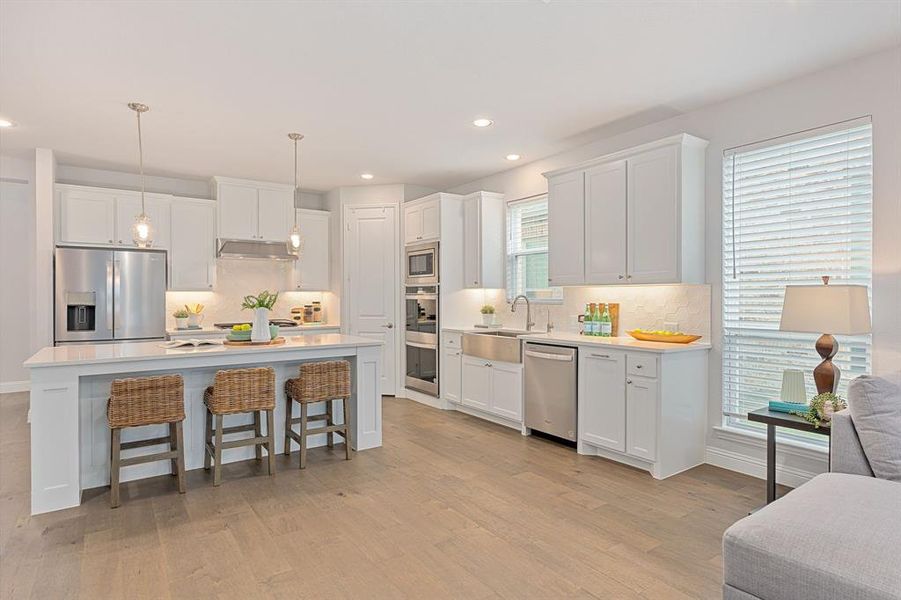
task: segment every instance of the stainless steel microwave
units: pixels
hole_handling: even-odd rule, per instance
[[[426,284],[435,285],[439,283],[438,267],[439,263],[439,245],[437,241],[431,243],[407,246],[405,250],[405,284],[410,285]]]

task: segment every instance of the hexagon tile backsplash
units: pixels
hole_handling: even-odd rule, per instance
[[[666,329],[665,323],[675,323],[677,329],[684,332],[701,335],[709,341],[711,328],[711,289],[709,285],[644,285],[633,286],[573,287],[564,289],[564,300],[562,304],[533,304],[532,311],[537,330],[545,330],[549,316],[558,331],[579,331],[577,317],[584,312],[585,304],[592,302],[620,303],[620,335],[631,329]],[[510,313],[510,304],[506,302],[503,290],[485,290],[484,303],[494,303],[498,308],[498,321],[509,328],[525,328],[525,309],[519,306],[516,313]],[[478,315],[474,315],[473,322],[477,322]]]

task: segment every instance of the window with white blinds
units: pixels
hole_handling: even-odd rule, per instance
[[[793,368],[804,370],[809,398],[816,394],[811,371],[821,360],[813,348],[817,334],[781,332],[779,326],[785,285],[792,284],[821,284],[821,276],[829,275],[832,283],[872,285],[872,129],[869,117],[725,152],[723,163],[723,412],[729,424],[747,425],[746,412],[765,406],[769,400],[779,398],[783,370]],[[870,370],[871,356],[870,335],[862,336],[837,336],[841,348],[834,360],[842,371],[838,395],[845,396],[849,380]]]
[[[540,197],[511,202],[507,206],[507,281],[506,292],[508,301],[521,294],[525,295],[531,300],[550,302],[562,302],[562,288],[551,288],[548,284],[548,215],[547,196]]]

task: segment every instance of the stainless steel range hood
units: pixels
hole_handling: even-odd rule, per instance
[[[294,261],[298,259],[296,255],[288,251],[287,242],[254,241],[230,239],[219,239],[217,258],[255,259]]]

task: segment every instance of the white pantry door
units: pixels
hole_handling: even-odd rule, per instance
[[[382,395],[395,395],[397,388],[397,320],[399,280],[399,237],[397,207],[393,206],[346,207],[346,250],[345,265],[347,277],[345,282],[350,334],[382,340]]]

